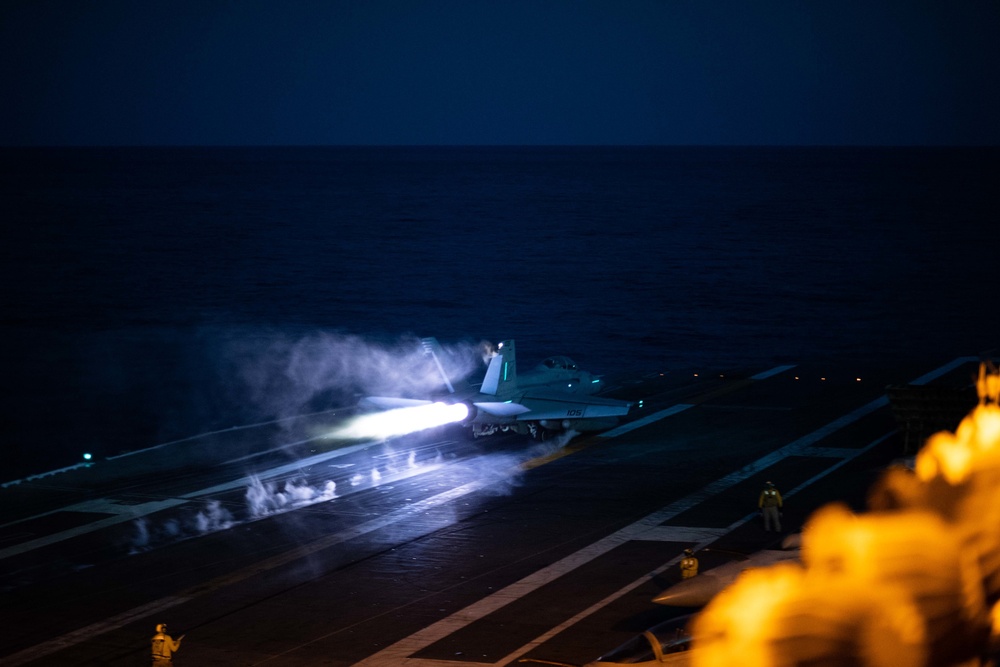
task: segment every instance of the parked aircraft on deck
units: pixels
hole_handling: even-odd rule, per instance
[[[514,339],[501,342],[490,360],[482,384],[478,386],[467,384],[456,387],[445,372],[441,362],[440,346],[435,338],[422,339],[423,348],[434,360],[449,393],[439,398],[424,399],[369,396],[361,401],[361,406],[388,409],[427,405],[437,402],[465,404],[469,414],[461,423],[471,427],[475,436],[483,436],[502,431],[511,431],[539,438],[549,431],[583,431],[606,430],[616,425],[620,417],[627,414],[633,403],[594,396],[603,386],[600,378],[579,368],[570,358],[563,356],[548,357],[533,370],[519,377],[517,372]]]

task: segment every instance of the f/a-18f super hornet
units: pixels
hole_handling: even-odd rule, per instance
[[[582,370],[566,356],[548,357],[533,372],[517,375],[514,340],[508,340],[499,344],[489,363],[483,381],[479,386],[467,384],[456,387],[447,376],[441,362],[440,348],[436,339],[426,338],[421,341],[425,351],[432,357],[449,393],[439,398],[423,399],[369,396],[362,400],[362,406],[389,409],[429,405],[435,402],[465,405],[469,413],[460,423],[471,427],[475,436],[489,435],[501,431],[510,431],[539,438],[549,431],[585,431],[606,430],[616,425],[620,417],[628,413],[632,403],[624,401],[593,396],[603,386],[600,378]]]

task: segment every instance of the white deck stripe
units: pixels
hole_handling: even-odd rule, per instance
[[[813,447],[811,447],[801,453],[813,457],[842,458],[852,458],[857,451],[852,448]]]
[[[796,367],[796,365],[782,365],[760,373],[751,377],[752,380],[762,380],[792,369]]]
[[[697,527],[658,526],[647,531],[636,539],[642,541],[692,542],[697,543],[706,540],[713,540],[725,534],[728,529]]]
[[[695,407],[691,404],[676,404],[676,405],[635,421],[628,423],[606,432],[599,434],[598,437],[611,439],[633,430],[650,424],[693,407]]]
[[[0,550],[0,560],[24,553],[82,535],[123,523],[132,521],[147,514],[185,504],[187,500],[169,499],[168,500],[146,503],[139,506],[131,506],[135,513],[117,513],[105,518],[94,521],[81,526],[31,540]],[[103,511],[101,510],[89,510],[84,507],[72,506],[57,511]]]

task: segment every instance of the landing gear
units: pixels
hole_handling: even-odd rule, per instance
[[[487,436],[495,433],[501,428],[496,424],[474,424],[472,427],[473,436],[476,438]]]
[[[519,435],[528,435],[535,440],[545,440],[551,435],[548,430],[540,427],[534,422],[516,422],[504,424],[472,424],[472,433],[475,438],[483,437],[499,433],[515,433]]]
[[[548,429],[539,427],[534,424],[530,424],[530,431],[532,439],[539,442],[544,442],[553,437],[554,432]]]

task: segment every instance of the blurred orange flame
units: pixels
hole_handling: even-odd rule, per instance
[[[933,435],[917,455],[913,474],[903,468],[886,471],[871,499],[877,509],[858,516],[839,503],[823,507],[811,516],[802,533],[802,565],[783,564],[750,570],[717,596],[695,620],[692,664],[698,667],[824,665],[851,665],[921,667],[980,665],[982,657],[1000,649],[1000,375],[992,365],[982,364],[976,384],[980,402],[953,433],[945,431]]]

